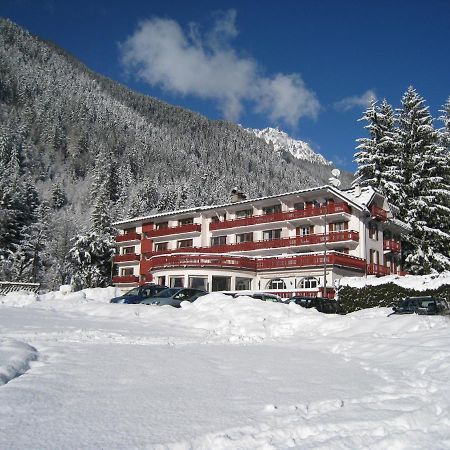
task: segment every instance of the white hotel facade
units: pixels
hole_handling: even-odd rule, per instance
[[[330,185],[277,195],[247,200],[236,198],[228,204],[200,207],[122,220],[114,224],[120,233],[116,238],[118,252],[114,258],[117,275],[113,276],[113,284],[125,290],[146,282],[153,282],[174,287],[179,286],[201,288],[209,291],[260,290],[275,292],[284,297],[295,294],[334,297],[334,289],[341,277],[375,275],[400,274],[401,234],[407,232],[406,226],[394,218],[392,208],[381,195],[370,188],[356,188],[349,190],[340,190]]]

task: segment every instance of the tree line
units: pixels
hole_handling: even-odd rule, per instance
[[[357,140],[358,144],[355,159],[358,166],[355,182],[363,186],[371,186],[381,192],[394,207],[397,218],[410,226],[411,232],[404,236],[403,255],[405,270],[417,274],[426,274],[450,270],[450,97],[442,107],[438,121],[433,118],[423,97],[411,86],[403,95],[400,107],[395,110],[385,99],[380,102],[373,99],[360,120],[364,121],[368,136]]]

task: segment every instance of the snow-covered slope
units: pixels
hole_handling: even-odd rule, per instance
[[[292,154],[295,158],[308,161],[310,162],[329,165],[332,162],[327,161],[323,156],[313,151],[307,142],[296,140],[292,138],[286,133],[277,128],[275,129],[269,127],[261,130],[257,129],[246,129],[249,133],[253,133],[258,137],[263,139],[268,143],[272,143],[277,152],[284,150]]]

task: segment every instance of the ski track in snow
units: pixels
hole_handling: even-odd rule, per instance
[[[9,383],[0,387],[0,448],[112,448],[148,448],[162,450],[207,449],[345,449],[362,448],[385,449],[450,449],[450,339],[448,318],[409,316],[385,318],[388,311],[381,309],[362,311],[346,316],[327,316],[297,307],[244,300],[239,304],[215,296],[215,303],[207,298],[179,310],[86,302],[86,298],[64,304],[54,299],[48,302],[16,301],[14,307],[0,306],[0,379],[7,366]],[[24,372],[27,376],[14,379]]]

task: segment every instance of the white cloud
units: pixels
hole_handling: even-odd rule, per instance
[[[353,108],[358,107],[367,107],[372,99],[376,99],[377,98],[374,90],[370,89],[359,96],[353,96],[345,98],[333,104],[334,108],[340,111],[347,111]]]
[[[320,109],[320,105],[314,93],[306,87],[299,74],[286,74],[278,73],[271,77],[264,76],[262,68],[253,58],[240,56],[231,45],[231,40],[237,36],[238,32],[235,25],[236,12],[232,10],[225,13],[217,13],[213,24],[207,32],[202,34],[198,25],[192,22],[187,33],[173,20],[158,18],[149,19],[140,23],[134,33],[121,46],[121,59],[125,67],[147,83],[181,95],[192,95],[216,101],[219,108],[227,119],[237,121],[247,103],[252,105],[255,111],[265,114],[273,121],[282,121],[294,127],[301,117],[316,117]]]

